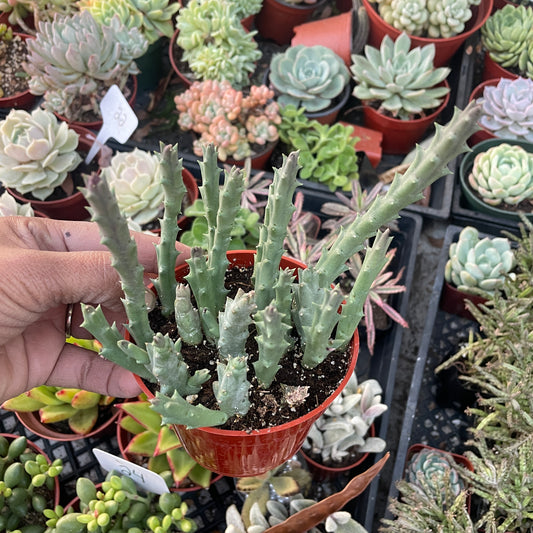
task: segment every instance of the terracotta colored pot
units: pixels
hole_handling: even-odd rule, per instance
[[[278,141],[275,142],[267,143],[262,150],[258,152],[251,156],[251,168],[257,170],[263,170],[267,165]],[[234,165],[242,167],[244,164],[244,160],[236,160],[228,156],[227,160],[221,163],[225,164]]]
[[[71,195],[65,198],[54,200],[30,200],[13,189],[7,188],[10,194],[21,203],[30,203],[34,209],[54,219],[67,220],[86,220],[91,216],[85,208],[89,205],[82,193],[78,191]],[[96,137],[92,132],[75,124],[71,124],[68,126],[79,134],[79,145],[80,151],[87,153],[92,145]]]
[[[262,37],[272,40],[281,45],[289,44],[294,34],[294,27],[310,20],[314,12],[322,7],[326,4],[327,0],[319,0],[314,4],[301,4],[297,5],[289,4],[281,0],[263,0],[263,4],[261,10],[256,16],[255,21],[256,27]]]
[[[120,418],[125,415],[121,412],[118,421],[117,420],[116,431],[117,441],[121,455],[125,459],[133,463],[138,464],[141,462],[136,460],[136,455],[128,453],[126,449],[133,435],[120,426]],[[178,484],[168,489],[172,492],[195,492],[204,488],[197,485],[186,487],[180,487]],[[220,475],[213,475],[210,482],[211,486],[224,476]]]
[[[308,22],[295,26],[293,30],[295,34],[291,41],[291,46],[302,45],[308,46],[321,45],[331,49],[344,60],[345,64],[349,68],[351,64],[352,42],[352,11],[350,10],[339,15]]]
[[[63,121],[68,123],[70,127],[74,126],[96,131],[100,130],[103,124],[103,120],[98,120],[90,122],[86,122],[80,121],[70,120],[63,116],[55,112],[54,113],[57,118]],[[131,76],[131,93],[128,99],[129,106],[133,108],[136,98],[138,87],[138,81],[136,76]]]
[[[483,81],[499,78],[517,79],[519,76],[513,73],[501,66],[491,58],[489,53],[485,51],[484,58],[482,77]]]
[[[49,424],[43,424],[40,420],[38,411],[32,412],[15,412],[18,419],[29,431],[43,438],[56,441],[72,441],[104,435],[112,435],[114,430],[114,425],[120,413],[116,408],[112,407],[109,416],[102,424],[95,427],[92,431],[85,435],[81,435],[74,433],[68,433],[57,431]]]
[[[12,108],[23,109],[27,110],[31,108],[36,100],[36,96],[31,93],[29,89],[9,96],[1,97],[0,100],[0,108]],[[24,41],[29,38],[33,38],[32,36],[24,33],[20,33],[14,32],[14,36],[18,35]]]
[[[501,218],[509,220],[513,220],[518,223],[520,219],[517,212],[505,210],[498,207],[487,204],[478,197],[473,191],[468,183],[468,176],[471,171],[475,157],[480,153],[486,151],[493,146],[504,143],[508,143],[521,146],[528,152],[533,153],[533,144],[526,141],[502,139],[500,137],[483,141],[475,145],[472,150],[465,155],[462,160],[459,169],[459,179],[462,193],[469,207],[475,211],[491,215],[496,218]],[[529,220],[533,221],[533,211],[524,213]]]
[[[303,448],[299,450],[306,462],[309,470],[313,477],[313,481],[322,481],[335,479],[343,475],[347,475],[351,477],[356,474],[355,470],[368,458],[369,453],[362,454],[355,462],[343,467],[332,467],[326,466],[316,461],[306,454],[305,450]],[[372,424],[369,431],[370,434],[373,438],[375,435],[375,426]]]
[[[439,115],[447,105],[450,97],[450,92],[444,98],[442,104],[435,110],[426,116],[415,120],[407,121],[397,119],[383,115],[369,105],[363,105],[364,121],[365,127],[382,132],[383,136],[382,146],[383,152],[393,154],[407,154],[423,136],[426,131],[433,125]],[[446,80],[443,85],[449,86]]]
[[[28,439],[27,440],[27,447],[34,453],[43,455],[46,459],[49,464],[53,463],[52,462],[43,449],[42,449],[36,444]],[[54,477],[54,484],[53,497],[54,507],[59,504],[60,498],[60,490],[59,477]],[[16,434],[4,433],[0,433],[0,436],[2,436],[9,440],[14,440],[21,436]]]
[[[440,303],[440,308],[444,311],[448,313],[463,317],[469,320],[476,321],[476,320],[466,306],[466,301],[470,301],[477,306],[486,302],[486,298],[476,295],[468,294],[458,290],[457,288],[445,281],[443,286]]]
[[[467,38],[480,28],[485,22],[490,15],[492,10],[493,0],[482,0],[479,6],[473,6],[472,9],[473,14],[470,20],[466,25],[465,31],[455,36],[448,38],[434,38],[410,36],[411,40],[411,47],[422,46],[432,43],[435,44],[436,51],[434,63],[436,67],[447,65],[455,53]],[[379,49],[382,40],[385,35],[389,35],[394,40],[399,36],[401,32],[383,20],[375,7],[369,0],[361,0],[369,16],[370,30],[368,44]]]
[[[248,477],[262,474],[285,462],[299,450],[312,424],[326,409],[344,388],[355,368],[359,347],[359,338],[356,330],[352,344],[351,359],[346,375],[333,394],[323,403],[302,417],[278,426],[250,432],[219,429],[215,427],[188,429],[179,425],[174,426],[179,439],[190,456],[207,469],[231,477]],[[230,268],[237,266],[253,266],[255,251],[246,250],[244,251],[229,251],[227,255],[230,262]],[[305,268],[304,264],[299,261],[283,256],[280,263],[280,268]],[[182,265],[176,269],[176,279],[182,279],[188,271],[188,265]],[[141,379],[137,378],[140,385],[149,398],[154,396],[144,384]]]
[[[480,127],[481,129],[474,133],[468,140],[468,144],[470,147],[474,146],[480,142],[485,140],[497,138],[491,131],[481,126]],[[475,87],[470,96],[469,101],[475,100],[482,97],[485,87],[490,86],[496,86],[500,80],[499,78],[484,81]]]
[[[194,80],[187,77],[180,69],[176,61],[174,50],[176,43],[179,31],[179,29],[176,29],[171,39],[170,38],[168,53],[170,63],[172,68],[186,88],[190,86]]]

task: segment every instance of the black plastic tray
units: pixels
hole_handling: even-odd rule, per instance
[[[458,395],[449,392],[454,380],[443,382],[443,376],[435,374],[434,369],[444,360],[456,352],[460,344],[466,342],[470,331],[478,331],[478,323],[441,310],[439,306],[444,280],[444,271],[450,244],[458,239],[462,226],[450,225],[446,231],[426,318],[405,410],[398,447],[395,454],[391,485],[388,494],[389,499],[397,496],[395,482],[402,478],[407,451],[412,444],[421,443],[459,454],[466,450],[464,443],[468,437],[467,429],[472,424],[464,411],[465,406],[458,401]],[[485,234],[481,236],[496,237],[499,233]],[[387,510],[386,517],[392,518]]]

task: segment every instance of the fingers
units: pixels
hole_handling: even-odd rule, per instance
[[[47,381],[48,385],[79,388],[121,398],[131,398],[137,396],[141,391],[132,373],[104,359],[93,352],[72,345],[66,344],[58,358],[56,364]]]

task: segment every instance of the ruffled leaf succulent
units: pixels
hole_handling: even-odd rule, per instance
[[[180,3],[167,0],[79,0],[78,5],[81,10],[88,10],[96,20],[103,24],[109,24],[113,16],[118,15],[123,25],[130,29],[139,28],[150,44],[158,40],[161,36],[172,37],[174,30],[173,16],[180,9]]]
[[[130,152],[118,152],[112,158],[109,166],[102,169],[102,173],[115,193],[120,210],[126,216],[141,226],[158,218],[162,213],[164,196],[164,192],[161,180],[161,162],[158,155],[136,148]]]
[[[533,141],[533,79],[519,77],[518,79],[501,78],[496,86],[486,86],[481,97],[476,100],[481,104],[483,113],[478,123],[497,137],[507,139]]]
[[[196,80],[227,80],[236,88],[241,88],[249,84],[249,76],[255,69],[255,62],[262,56],[255,39],[256,31],[247,32],[236,15],[230,2],[217,0],[190,0],[187,5],[180,10],[177,18],[176,25],[179,30],[177,44],[182,50],[182,59],[187,62],[194,75]]]
[[[481,290],[485,292],[492,293],[503,285],[505,278],[512,270],[515,264],[515,258],[508,239],[503,237],[491,238],[487,237],[480,239],[478,230],[471,226],[467,226],[460,232],[458,241],[451,244],[449,250],[449,259],[445,266],[445,280],[463,292],[477,294]]]
[[[329,48],[320,45],[312,46],[298,45],[287,48],[283,53],[274,54],[271,61],[269,79],[273,86],[279,94],[277,98],[278,103],[282,106],[291,104],[297,107],[303,106],[309,112],[321,111],[331,105],[333,99],[340,95],[349,81],[349,72],[341,57]]]
[[[100,117],[99,102],[109,87],[115,84],[123,91],[129,77],[139,72],[134,60],[144,54],[148,46],[148,41],[137,28],[129,29],[121,23],[118,16],[112,18],[107,26],[96,21],[88,11],[85,10],[70,17],[56,17],[53,22],[43,22],[39,24],[36,38],[27,40],[28,54],[24,69],[30,75],[29,86],[33,94],[44,95],[43,107],[56,112],[72,120],[80,119],[84,112],[91,111]]]
[[[365,46],[364,55],[352,55],[351,71],[356,84],[352,94],[364,102],[375,102],[379,104],[378,112],[390,113],[395,118],[407,120],[428,110],[438,107],[449,90],[447,86],[439,86],[450,73],[450,69],[446,67],[435,68],[433,64],[435,53],[435,45],[431,44],[421,47],[416,47],[410,50],[411,41],[407,33],[402,33],[394,42],[387,34],[383,39],[379,50],[369,45]]]
[[[480,152],[475,158],[471,172],[468,177],[468,183],[481,197],[486,204],[493,206],[498,206],[502,204],[516,205],[525,200],[533,200],[533,155],[520,146],[504,142],[498,145],[490,147],[484,152]]]
[[[65,123],[58,120],[53,113],[39,108],[31,112],[14,109],[0,123],[0,157],[1,179],[4,186],[12,188],[23,195],[29,193],[39,200],[45,200],[65,181],[67,174],[78,166],[82,159],[76,150],[78,145],[78,134]]]
[[[508,4],[501,9],[495,11],[481,27],[482,42],[487,52],[494,61],[504,68],[511,69],[515,68],[521,70],[527,62],[531,43],[533,39],[533,8]]]

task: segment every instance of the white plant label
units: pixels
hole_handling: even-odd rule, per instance
[[[169,488],[161,476],[145,468],[128,461],[127,460],[100,449],[94,448],[93,452],[100,465],[104,470],[109,471],[114,470],[125,476],[129,477],[140,489],[158,494],[169,492]]]
[[[130,105],[117,85],[112,85],[100,103],[100,109],[103,119],[103,124],[85,160],[85,164],[89,164],[108,139],[112,138],[121,143],[125,143],[127,141],[138,126],[138,119]]]

